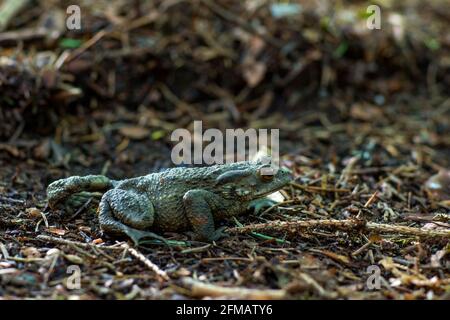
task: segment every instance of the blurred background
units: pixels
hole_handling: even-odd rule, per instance
[[[335,158],[349,156],[366,148],[377,149],[375,161],[380,165],[391,165],[402,154],[419,163],[432,158],[430,165],[445,166],[448,162],[449,69],[450,63],[449,6],[447,1],[375,1],[210,1],[3,1],[3,6],[14,6],[13,14],[1,14],[0,55],[0,137],[6,144],[1,149],[16,158],[36,157],[57,163],[98,169],[98,156],[104,153],[115,166],[144,161],[146,168],[158,158],[163,162],[171,148],[170,131],[180,127],[192,128],[192,120],[203,120],[205,128],[281,128],[282,150],[339,165]],[[369,29],[367,8],[374,3],[380,8],[380,29]],[[68,30],[67,24],[76,21],[68,7],[75,4],[80,8],[81,29]],[[143,149],[127,154],[132,148]]]

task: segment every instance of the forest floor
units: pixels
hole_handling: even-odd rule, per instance
[[[57,5],[39,1],[27,10],[21,9],[0,36],[0,299],[176,299],[199,298],[306,299],[450,299],[450,97],[449,10],[445,1],[426,4],[411,0],[398,4],[382,1],[383,29],[374,31],[365,28],[367,2],[353,1],[313,8],[303,1],[279,18],[273,1],[262,1],[258,7],[245,2],[200,0],[171,2],[153,1],[81,3],[83,31],[68,31],[60,25],[65,16],[65,1]],[[154,241],[140,247],[100,232],[96,215],[95,198],[71,215],[47,207],[45,189],[52,181],[73,175],[104,174],[115,179],[134,177],[172,167],[170,133],[177,128],[191,128],[193,120],[201,120],[208,128],[276,128],[280,130],[281,163],[294,172],[294,181],[281,191],[284,201],[259,215],[250,213],[219,223],[228,227],[229,236],[212,243],[195,242],[183,233],[164,233],[169,245]],[[74,288],[76,271],[80,270],[80,288]],[[47,30],[39,33],[41,23]]]

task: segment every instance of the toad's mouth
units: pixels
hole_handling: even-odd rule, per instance
[[[278,188],[271,190],[259,193],[257,193],[256,197],[259,198],[264,197],[271,194],[275,193],[282,189],[282,187]]]
[[[264,197],[271,194],[276,192],[280,190],[284,187],[289,184],[290,181],[288,180],[284,181],[282,181],[278,184],[272,188],[268,189],[269,190],[264,190],[260,192],[257,192],[255,196],[258,198]]]

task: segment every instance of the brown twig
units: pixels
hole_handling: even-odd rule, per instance
[[[423,238],[445,238],[450,239],[450,230],[425,230],[417,228],[397,225],[382,224],[371,222],[365,222],[361,220],[351,219],[342,220],[330,219],[322,220],[313,220],[291,221],[275,221],[264,223],[226,229],[226,233],[243,234],[252,232],[267,231],[282,231],[315,228],[328,228],[349,231],[360,229],[382,233],[395,233],[408,236],[417,236]]]
[[[208,0],[201,0],[201,2],[213,12],[224,19],[241,27],[245,30],[261,38],[270,44],[277,48],[281,47],[281,42],[269,34],[265,34],[258,30],[251,24],[246,21],[239,16],[217,4],[216,2]]]
[[[49,236],[45,235],[39,235],[35,238],[42,241],[44,241],[51,242],[59,244],[68,245],[70,246],[75,245],[85,248],[93,248],[91,247],[103,249],[114,250],[124,251],[123,247],[119,246],[101,246],[89,243],[85,243],[77,241],[75,241],[59,238]]]
[[[170,280],[170,278],[165,271],[160,269],[160,268],[141,253],[139,252],[135,249],[130,247],[126,244],[124,244],[123,247],[124,248],[132,255],[140,261],[142,262],[154,272],[161,278],[166,281]]]
[[[68,56],[66,58],[64,62],[65,63],[67,63],[77,58],[78,57],[87,50],[94,45],[99,41],[106,35],[108,34],[108,32],[104,30],[100,30],[99,32],[95,34],[92,38],[87,41],[79,48],[74,51]]]
[[[239,287],[224,287],[212,284],[208,284],[188,277],[182,278],[182,285],[189,290],[182,289],[183,293],[195,297],[225,297],[237,299],[244,299],[265,300],[270,299],[277,300],[286,298],[286,291],[281,289],[251,289]]]
[[[161,269],[142,254],[135,249],[130,247],[125,243],[120,246],[100,246],[88,243],[84,243],[80,242],[43,235],[38,235],[37,239],[50,242],[67,245],[73,247],[74,245],[79,246],[85,248],[94,248],[114,250],[124,251],[125,250],[142,262],[158,275],[161,278],[166,281],[170,279],[166,272]]]
[[[94,198],[90,197],[74,214],[67,220],[70,221],[74,219],[76,217],[89,206],[93,199]]]
[[[15,199],[13,198],[0,196],[0,201],[9,202],[19,204],[25,204],[26,201],[25,200]]]
[[[10,22],[19,12],[25,8],[30,1],[28,0],[8,0],[3,2],[2,6],[0,8],[0,32],[1,32],[7,28]]]
[[[365,209],[366,208],[376,200],[376,197],[378,192],[376,191],[375,191],[364,205]]]

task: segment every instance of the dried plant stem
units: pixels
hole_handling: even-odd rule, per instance
[[[239,287],[224,287],[212,284],[205,283],[188,277],[182,279],[183,286],[188,290],[182,289],[184,294],[187,294],[193,297],[218,297],[244,299],[264,300],[271,299],[275,300],[284,299],[286,296],[286,291],[281,289],[250,289]]]
[[[161,278],[166,281],[170,280],[169,276],[167,274],[164,270],[162,270],[155,264],[142,254],[135,249],[130,247],[126,244],[122,245],[129,253],[142,262],[154,272]]]
[[[81,242],[64,239],[43,235],[38,235],[37,239],[44,241],[73,246],[74,245],[85,248],[93,248],[124,251],[125,250],[133,256],[142,262],[164,280],[170,280],[170,279],[166,272],[161,269],[142,254],[135,249],[130,247],[125,243],[120,246],[100,246],[88,243],[83,243]]]
[[[123,251],[123,247],[119,246],[101,246],[89,243],[86,243],[75,241],[65,239],[54,237],[43,235],[38,235],[36,238],[39,240],[50,242],[67,245],[74,245],[85,248],[95,248],[112,250],[116,250]]]
[[[31,1],[28,0],[5,0],[0,8],[0,32],[4,31],[8,26],[8,25],[13,18]]]
[[[327,219],[325,220],[313,220],[291,221],[274,221],[265,223],[250,225],[242,227],[230,228],[225,231],[229,233],[240,234],[263,231],[286,231],[311,228],[328,228],[349,231],[357,229],[361,229],[381,233],[395,233],[400,235],[415,236],[426,238],[445,238],[450,239],[450,230],[424,230],[419,228],[396,225],[383,224],[370,222],[364,222],[363,220],[349,219],[343,220]]]

